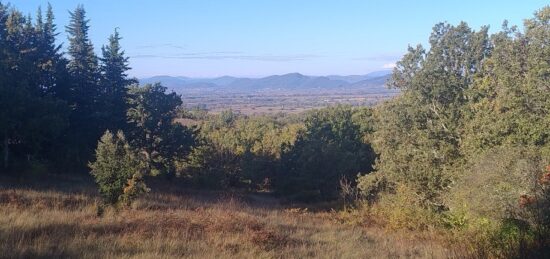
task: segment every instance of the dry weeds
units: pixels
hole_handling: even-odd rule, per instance
[[[38,190],[19,187],[3,187],[0,191],[0,256],[6,258],[36,257],[129,258],[172,258],[176,257],[197,258],[444,258],[460,256],[433,240],[415,237],[406,233],[390,233],[380,228],[347,223],[338,219],[337,212],[311,210],[280,205],[275,198],[256,195],[225,194],[210,192],[179,193],[175,192],[154,192],[133,204],[132,208],[119,211],[108,209],[103,217],[96,217],[97,198],[90,189],[84,190],[61,191],[54,189]]]

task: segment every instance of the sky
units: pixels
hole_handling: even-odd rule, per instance
[[[308,75],[343,75],[362,74],[390,68],[403,54],[409,45],[422,44],[426,46],[433,25],[444,20],[454,25],[463,20],[476,30],[483,25],[491,25],[491,33],[499,30],[505,18],[513,25],[522,25],[524,19],[533,17],[533,12],[549,4],[547,0],[485,0],[442,1],[438,0],[344,0],[340,1],[310,0],[158,0],[154,1],[136,0],[50,0],[56,17],[60,43],[67,45],[65,27],[69,20],[69,11],[83,3],[90,21],[90,37],[98,53],[116,27],[123,37],[122,45],[130,59],[131,76],[142,78],[157,75],[200,77],[213,77],[225,75],[255,77],[296,72]],[[36,0],[3,0],[26,14],[35,15],[38,5],[45,10],[48,1]]]

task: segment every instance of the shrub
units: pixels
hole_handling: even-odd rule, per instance
[[[399,229],[402,228],[412,230],[427,230],[434,227],[442,226],[443,220],[443,214],[439,213],[431,207],[426,207],[418,198],[418,193],[415,192],[413,188],[402,184],[397,184],[395,187],[395,192],[380,196],[378,201],[372,205],[368,207],[369,213],[376,219],[384,223],[387,227]]]
[[[350,107],[342,106],[337,106],[312,112],[306,119],[304,129],[299,132],[294,145],[287,148],[281,156],[282,169],[276,178],[275,186],[280,193],[305,201],[319,199],[329,200],[337,198],[339,193],[339,182],[341,178],[355,179],[357,174],[371,171],[375,155],[370,145],[364,142],[360,126],[355,123],[352,118],[355,110]]]
[[[96,160],[90,163],[91,172],[99,188],[99,192],[104,203],[111,205],[120,204],[127,205],[140,194],[145,193],[149,191],[143,180],[143,174],[145,167],[136,154],[130,147],[122,131],[120,131],[114,136],[110,131],[106,131],[99,141],[96,151]]]
[[[381,196],[385,193],[394,193],[395,183],[391,182],[384,176],[380,176],[379,173],[374,172],[374,173],[364,175],[360,175],[357,180],[357,186],[361,198],[368,202],[368,205],[372,205],[379,200]]]
[[[470,242],[481,257],[491,256],[496,257],[542,258],[548,255],[549,230],[550,200],[550,195],[547,179],[550,175],[550,168],[545,172],[540,171],[547,162],[543,153],[540,148],[511,146],[502,146],[488,150],[476,157],[471,159],[453,185],[449,194],[446,198],[450,209],[445,215],[447,226],[453,228],[461,227],[461,232],[456,233],[466,242]]]
[[[540,152],[534,149],[522,147],[503,146],[491,149],[471,160],[465,168],[455,180],[446,199],[448,205],[451,211],[464,210],[473,217],[487,217],[494,220],[499,220],[510,216],[510,212],[517,211],[519,207],[518,199],[523,195],[527,195],[531,193],[536,176],[544,164]]]

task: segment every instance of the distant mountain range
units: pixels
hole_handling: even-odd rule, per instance
[[[155,83],[159,82],[164,86],[171,90],[179,93],[216,92],[251,92],[294,91],[329,90],[340,91],[357,90],[375,93],[395,92],[395,90],[387,89],[385,85],[391,73],[390,70],[372,72],[365,75],[357,75],[341,76],[337,75],[323,76],[308,76],[297,73],[292,73],[281,75],[276,75],[260,78],[242,78],[227,76],[212,78],[198,78],[163,76],[156,76],[139,80],[141,84]]]

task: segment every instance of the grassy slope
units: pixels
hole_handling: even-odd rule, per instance
[[[401,257],[436,258],[451,257],[456,254],[443,248],[438,242],[413,237],[409,234],[389,233],[379,228],[354,225],[342,223],[336,212],[324,211],[314,212],[282,205],[275,199],[269,196],[228,194],[209,192],[186,192],[170,191],[171,187],[154,188],[152,193],[135,203],[132,209],[117,212],[110,210],[102,217],[96,217],[96,205],[97,199],[93,186],[72,182],[56,183],[54,187],[42,183],[40,187],[0,182],[0,256],[8,258],[19,257],[90,257],[167,258],[171,257],[212,258],[375,258]]]

